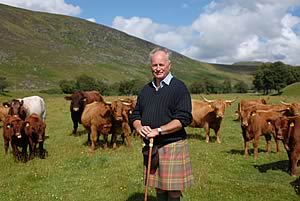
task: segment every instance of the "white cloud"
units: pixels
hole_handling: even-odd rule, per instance
[[[127,19],[120,16],[115,18],[113,22],[113,27],[138,37],[172,49],[193,58],[208,62],[229,63],[248,60],[273,61],[280,60],[289,64],[300,65],[300,17],[292,15],[291,11],[300,4],[299,0],[287,0],[283,1],[271,0],[255,0],[251,1],[245,0],[225,0],[221,1],[213,1],[205,7],[204,12],[200,14],[198,18],[193,21],[189,27],[173,27],[156,23],[148,18],[133,17]]]
[[[64,0],[0,0],[0,3],[13,6],[32,10],[37,11],[52,13],[59,14],[76,16],[80,14],[81,10],[79,6],[75,6],[71,4],[66,3]]]
[[[95,23],[96,23],[96,19],[94,18],[89,18],[85,20]]]

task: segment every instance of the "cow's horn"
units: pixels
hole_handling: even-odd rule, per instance
[[[292,104],[282,101],[279,102],[285,105],[290,106]]]
[[[211,103],[216,101],[214,100],[209,100],[202,96],[201,96],[205,101]]]
[[[227,104],[228,103],[232,103],[238,99],[236,98],[232,100],[225,100]]]

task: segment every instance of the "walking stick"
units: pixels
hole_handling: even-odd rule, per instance
[[[150,174],[151,162],[152,150],[153,144],[153,140],[155,139],[151,138],[150,137],[149,148],[148,163],[147,172],[146,179],[145,190],[144,197],[144,201],[147,201],[148,187]]]

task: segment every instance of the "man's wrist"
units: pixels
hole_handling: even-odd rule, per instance
[[[162,134],[162,130],[159,126],[159,128],[157,128],[158,132],[158,135],[161,136]]]

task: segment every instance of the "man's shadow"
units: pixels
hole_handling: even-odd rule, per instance
[[[130,197],[125,201],[140,201],[144,200],[144,194],[142,193],[137,193],[130,195]],[[149,196],[148,194],[148,201],[156,201],[156,198],[152,196]]]

